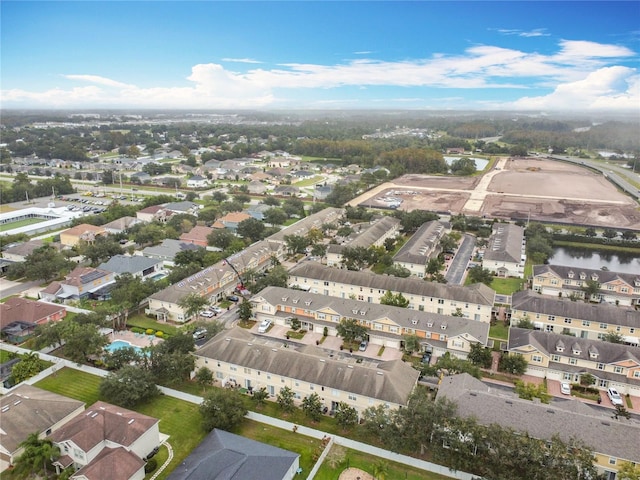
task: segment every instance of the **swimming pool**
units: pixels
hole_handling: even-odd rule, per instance
[[[113,352],[120,349],[124,348],[129,347],[133,348],[137,353],[142,353],[142,348],[139,347],[134,345],[129,342],[121,340],[115,340],[109,345],[105,347],[105,351],[106,350],[112,353]]]

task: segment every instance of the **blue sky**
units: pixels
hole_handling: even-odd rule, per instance
[[[2,0],[1,4],[0,100],[3,108],[85,108],[284,109],[383,109],[581,111],[640,112],[640,2],[549,2],[459,2],[304,2],[219,2],[123,1],[43,2]]]

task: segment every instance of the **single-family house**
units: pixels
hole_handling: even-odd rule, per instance
[[[300,195],[300,189],[297,187],[289,185],[278,185],[274,190],[273,194],[283,196],[290,197],[294,197]]]
[[[198,478],[206,478],[206,480],[292,480],[299,472],[299,454],[253,440],[219,429],[215,429],[172,471],[167,480],[192,480]]]
[[[116,479],[123,480],[143,480],[145,476],[144,467],[146,458],[160,443],[159,420],[127,409],[99,401],[89,407],[82,415],[78,415],[50,435],[51,439],[60,450],[62,456],[53,464],[63,469],[73,466],[76,470],[71,479],[104,480]]]
[[[2,434],[0,434],[0,471],[6,470],[22,454],[23,448],[19,445],[26,439],[29,434],[37,432],[41,439],[54,433],[65,424],[83,412],[85,403],[26,384],[22,384],[8,393],[0,397],[0,410],[2,414]]]
[[[333,190],[333,185],[315,185],[315,187],[313,191],[313,198],[317,200],[324,200],[330,195]]]
[[[632,274],[622,273],[605,270],[600,270],[554,265],[535,265],[533,268],[532,289],[544,295],[578,298],[584,298],[584,288],[591,282],[597,282],[599,289],[598,293],[594,294],[590,300],[624,306],[640,306],[640,273]]]
[[[270,205],[262,204],[258,204],[256,205],[252,205],[245,210],[245,213],[249,214],[252,217],[258,220],[263,221],[266,212],[274,207]]]
[[[158,259],[139,255],[130,256],[128,255],[114,255],[106,262],[99,265],[98,269],[108,272],[112,272],[115,278],[126,273],[130,274],[134,277],[138,277],[144,280],[148,278],[152,278],[155,274],[162,270],[162,261]]]
[[[207,178],[200,175],[194,175],[187,180],[187,187],[190,188],[204,188],[208,186],[209,182]]]
[[[66,276],[64,280],[53,282],[39,293],[40,298],[49,301],[59,301],[78,300],[88,298],[101,298],[101,290],[115,283],[115,277],[113,273],[99,269],[88,267],[77,267]]]
[[[189,250],[194,250],[201,248],[197,245],[179,240],[171,239],[164,239],[160,245],[147,247],[142,250],[142,255],[149,258],[161,260],[165,267],[171,267],[175,265],[174,260],[176,254],[182,251]]]
[[[159,222],[164,223],[174,214],[174,212],[167,210],[164,206],[160,205],[153,205],[140,210],[136,212],[136,218],[142,222],[149,223],[155,221]]]
[[[207,248],[208,244],[208,237],[214,230],[213,228],[199,225],[196,225],[188,232],[183,233],[179,238],[181,241],[203,247]]]
[[[149,173],[142,171],[134,173],[129,177],[131,182],[132,183],[144,184],[150,182],[152,177]]]
[[[248,191],[250,194],[259,195],[264,194],[267,190],[267,185],[261,181],[257,180],[253,180],[247,185]]]
[[[8,261],[13,262],[23,262],[27,259],[25,258],[34,252],[33,251],[45,245],[45,243],[41,240],[36,239],[17,244],[13,246],[7,248],[2,251],[2,257]]]
[[[197,216],[200,208],[198,204],[192,202],[186,201],[181,201],[179,202],[174,202],[164,205],[164,207],[167,211],[172,212],[175,214],[187,214]]]
[[[230,212],[217,220],[212,226],[214,228],[226,228],[234,232],[236,231],[238,226],[242,221],[252,218],[248,213],[240,212]]]
[[[108,234],[118,234],[123,233],[135,225],[142,222],[138,218],[130,216],[124,216],[106,224],[102,226]]]
[[[367,408],[379,405],[394,407],[405,406],[416,385],[420,372],[401,360],[360,363],[355,362],[351,357],[336,355],[314,345],[282,347],[282,342],[271,338],[253,334],[239,327],[235,327],[219,333],[194,353],[197,368],[208,367],[222,386],[238,386],[249,390],[265,388],[270,397],[274,397],[286,386],[293,391],[297,402],[314,392],[319,394],[322,402],[328,411],[334,412],[341,401],[354,408],[360,414]]]
[[[32,333],[36,326],[50,322],[62,320],[66,315],[66,310],[64,306],[36,301],[20,297],[12,297],[0,304],[0,330],[8,341],[16,343],[22,342],[25,338]]]
[[[87,224],[81,224],[60,233],[60,243],[64,246],[72,247],[78,244],[81,240],[89,243],[93,243],[98,235],[108,235],[104,227]]]
[[[482,267],[490,271],[499,277],[513,277],[524,278],[524,268],[526,261],[524,228],[518,225],[503,223],[494,223],[482,261]]]
[[[426,271],[426,267],[430,259],[437,257],[442,251],[440,243],[443,237],[451,231],[451,226],[449,222],[435,221],[431,221],[423,224],[403,246],[398,251],[393,257],[393,261],[395,265],[403,267],[409,270],[411,274],[419,278],[424,278]]]

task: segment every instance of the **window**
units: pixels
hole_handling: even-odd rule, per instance
[[[628,293],[628,287],[621,287],[620,291],[622,292],[620,293]]]
[[[353,401],[357,401],[357,397],[355,395],[349,394],[348,397],[349,400]]]
[[[582,324],[582,326],[588,327],[590,326],[590,322],[588,321],[583,321]]]
[[[600,329],[607,329],[608,327],[609,326],[605,323],[600,323],[599,326]]]
[[[624,370],[624,368],[619,366],[615,366],[617,367],[614,367],[614,372],[620,374],[622,374]]]
[[[604,370],[605,368],[604,364],[602,363],[598,363],[597,365],[597,369],[600,370]]]
[[[552,361],[555,362],[560,362],[560,356],[558,355],[552,355]]]
[[[224,377],[223,373],[221,372],[216,372],[216,378],[219,379],[223,379]]]
[[[532,357],[532,361],[537,363],[541,363],[542,361],[542,356],[538,355],[533,355]]]
[[[565,318],[564,321],[565,324],[571,324],[572,322],[573,321],[569,318]]]
[[[633,372],[633,377],[636,378],[640,378],[640,370],[637,370]]]
[[[572,365],[576,365],[577,363],[577,359],[573,358],[570,358],[569,360],[569,364]]]
[[[251,370],[250,368],[246,368],[245,366],[244,371],[244,373],[249,375],[251,374]]]
[[[553,322],[555,321],[555,316],[551,315],[548,316],[548,321]]]
[[[545,331],[548,332],[553,332],[554,330],[554,326],[552,325],[546,325],[545,327]]]
[[[237,371],[237,367],[234,366],[230,366],[230,371],[234,372]]]
[[[444,303],[444,299],[438,299],[438,304],[443,305]]]
[[[617,461],[617,458],[613,457],[610,457],[609,460],[609,464],[612,465],[616,465]]]
[[[396,326],[389,326],[389,332],[392,333],[397,333],[398,331],[398,327]]]
[[[332,392],[332,396],[337,397],[340,395],[338,390],[333,389]]]

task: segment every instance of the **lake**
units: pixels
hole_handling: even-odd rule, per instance
[[[640,274],[640,256],[633,254],[604,250],[584,249],[564,247],[555,247],[553,255],[549,260],[550,264],[597,270],[602,268],[603,266],[614,272],[633,274]]]
[[[452,165],[453,161],[457,160],[461,158],[469,158],[475,162],[477,172],[478,171],[482,171],[486,167],[489,162],[488,160],[482,158],[470,157],[445,156],[443,157],[447,165]]]

